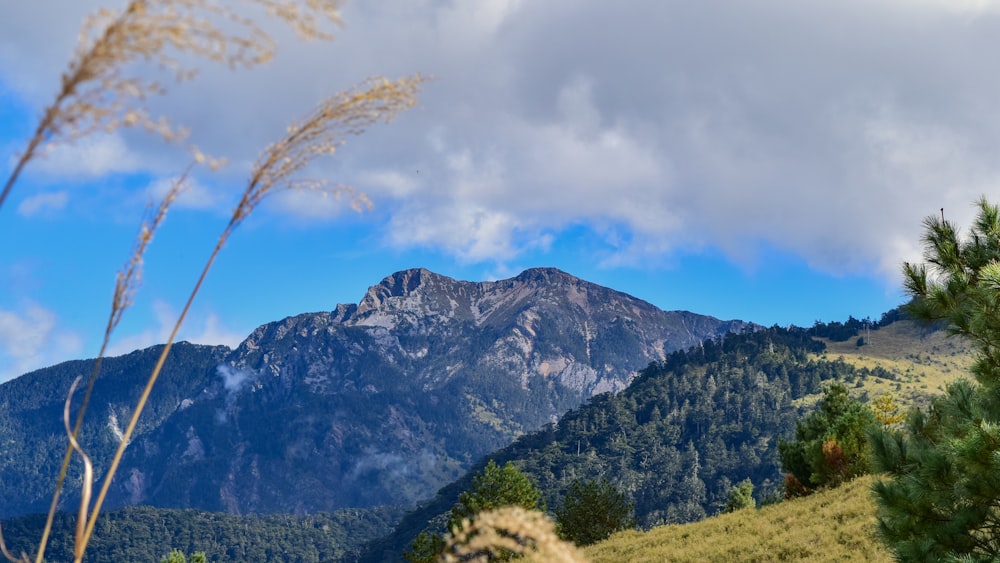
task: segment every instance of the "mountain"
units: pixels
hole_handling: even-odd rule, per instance
[[[67,362],[29,373],[0,385],[0,499],[0,518],[48,510],[55,478],[59,472],[67,442],[62,424],[63,408],[71,384],[76,377],[89,375],[93,367],[93,359]],[[102,361],[101,377],[96,381],[87,422],[81,434],[81,442],[99,472],[107,466],[145,382],[161,351],[160,345]],[[232,350],[223,346],[200,346],[183,342],[175,345],[160,377],[152,399],[140,418],[134,440],[140,440],[176,414],[178,406],[188,397],[196,396],[217,378],[211,372]],[[82,466],[76,460],[67,475],[67,490],[79,491]],[[72,398],[73,416],[84,395],[84,389],[78,389]],[[66,501],[75,501],[75,496],[63,501],[63,506],[69,506]]]
[[[462,474],[480,457],[545,424],[599,392],[623,390],[645,365],[706,339],[745,330],[753,325],[681,312],[665,312],[641,300],[548,268],[528,270],[508,280],[477,283],[458,281],[421,269],[397,272],[369,289],[359,304],[338,305],[329,312],[303,314],[261,326],[234,350],[186,345],[175,348],[109,495],[111,506],[136,504],[233,512],[282,512],[303,513],[390,504],[411,505]],[[34,372],[0,386],[0,443],[15,444],[0,455],[0,517],[47,509],[47,492],[65,446],[59,416],[71,378],[89,371],[90,362],[73,362]],[[152,349],[105,361],[83,435],[83,445],[102,468],[157,350]]]

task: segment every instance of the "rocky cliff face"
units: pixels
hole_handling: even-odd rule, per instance
[[[395,273],[369,289],[358,305],[338,305],[333,311],[300,315],[259,327],[222,361],[193,368],[192,378],[206,382],[199,390],[176,401],[171,414],[138,439],[128,453],[112,501],[239,512],[304,512],[380,504],[408,504],[429,496],[440,486],[454,479],[479,457],[509,443],[517,435],[537,428],[597,393],[624,389],[637,371],[674,350],[726,332],[744,330],[748,325],[682,312],[666,312],[633,297],[580,280],[556,269],[531,269],[512,279],[481,283],[461,282],[419,268]]]

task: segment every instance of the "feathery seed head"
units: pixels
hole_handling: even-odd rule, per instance
[[[471,520],[465,519],[446,539],[446,548],[441,560],[449,563],[463,561],[490,561],[492,556],[505,551],[524,556],[530,560],[561,563],[584,563],[586,559],[575,546],[560,539],[556,533],[553,523],[541,512],[511,506],[479,513]]]
[[[299,174],[319,156],[333,154],[346,136],[359,134],[368,126],[379,121],[389,121],[402,111],[415,105],[417,92],[424,78],[418,75],[393,81],[382,78],[371,79],[358,88],[333,95],[322,102],[301,120],[286,127],[286,137],[269,145],[260,155],[254,165],[246,192],[234,212],[232,221],[234,225],[242,221],[265,196],[277,189],[297,189],[318,190],[334,196],[350,195],[352,208],[358,211],[372,207],[367,197],[344,185],[333,185],[323,180],[298,178]]]
[[[163,118],[152,118],[144,107],[148,97],[165,93],[165,87],[156,81],[127,76],[135,63],[152,63],[172,73],[177,81],[192,79],[199,69],[180,61],[193,58],[226,64],[231,67],[249,67],[270,61],[275,49],[274,39],[254,19],[239,14],[234,4],[205,0],[131,0],[123,10],[100,9],[84,20],[74,57],[62,77],[60,90],[55,101],[44,113],[39,130],[44,143],[68,141],[99,131],[112,131],[121,127],[140,126],[170,142],[182,141],[188,133]],[[241,0],[245,4],[256,5],[285,23],[305,40],[330,40],[333,35],[325,29],[330,25],[340,25],[338,0]]]

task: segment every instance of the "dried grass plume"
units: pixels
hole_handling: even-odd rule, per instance
[[[271,60],[275,46],[272,37],[250,16],[242,15],[236,5],[253,7],[260,16],[280,19],[305,40],[333,38],[328,28],[339,24],[339,0],[130,0],[122,11],[100,10],[85,20],[74,57],[62,76],[55,100],[45,108],[37,126],[0,193],[0,208],[28,162],[51,146],[100,132],[111,132],[124,127],[141,127],[173,143],[185,139],[187,131],[149,113],[146,102],[150,96],[163,94],[167,89],[138,68],[140,64],[152,63],[181,81],[193,78],[199,71],[192,61],[204,59],[234,67],[249,67]],[[80,380],[74,382],[64,407],[64,424],[69,443],[35,562],[42,563],[56,507],[72,454],[80,456],[85,468],[73,548],[76,563],[83,559],[107,493],[140,416],[186,316],[215,259],[233,232],[267,195],[283,189],[310,189],[337,196],[348,194],[355,209],[369,208],[369,199],[348,187],[302,176],[315,158],[334,153],[348,135],[356,135],[377,121],[388,121],[415,104],[417,91],[424,80],[420,75],[399,80],[372,79],[355,89],[332,96],[286,130],[284,138],[266,147],[254,165],[245,191],[204,266],[141,394],[93,503],[94,468],[77,438],[108,341],[131,302],[141,278],[143,254],[176,197],[186,188],[190,166],[143,224],[131,256],[117,276],[110,314],[101,350],[90,376],[74,425],[70,424],[70,400]],[[26,553],[16,556],[8,551],[0,530],[0,555],[14,562],[30,561]],[[195,162],[217,164],[192,146]]]
[[[334,95],[324,101],[300,121],[290,125],[282,139],[266,147],[254,165],[247,186],[228,223],[221,233],[160,353],[159,357],[134,408],[95,500],[81,542],[85,548],[91,537],[109,488],[144,408],[183,323],[215,260],[234,231],[267,195],[282,189],[317,189],[332,192],[335,196],[346,191],[354,196],[353,203],[360,207],[369,205],[366,197],[340,185],[330,186],[325,181],[299,176],[317,157],[333,154],[347,135],[360,134],[366,127],[379,121],[389,121],[402,111],[415,105],[417,92],[424,79],[418,76],[392,81],[382,78],[372,79],[359,88]]]
[[[526,510],[520,507],[505,507],[494,510],[481,512],[472,520],[464,520],[459,528],[446,538],[446,548],[441,560],[448,563],[490,561],[492,556],[507,552],[525,556],[527,560],[550,563],[583,563],[587,561],[579,550],[571,543],[561,540],[556,533],[552,522],[542,512]]]
[[[147,209],[148,217],[143,221],[129,258],[117,274],[110,312],[100,349],[89,376],[85,392],[72,431],[68,427],[69,444],[59,473],[36,557],[37,562],[42,562],[46,550],[72,454],[75,450],[85,461],[85,465],[90,466],[89,460],[77,441],[96,380],[100,372],[104,357],[112,335],[120,322],[125,311],[131,306],[142,277],[143,257],[157,230],[164,220],[170,207],[183,192],[189,188],[188,176],[192,168],[193,163],[174,183],[157,206]],[[80,503],[79,521],[86,522],[86,510],[89,506],[93,479],[92,475],[84,481],[85,494]],[[77,541],[83,537],[78,528]],[[71,398],[76,384],[68,392]]]
[[[47,147],[58,142],[68,142],[96,132],[110,132],[123,127],[141,127],[170,141],[180,141],[187,136],[186,130],[170,123],[166,118],[150,115],[146,105],[147,98],[165,93],[166,89],[160,82],[142,77],[138,70],[139,63],[152,63],[172,73],[178,81],[195,77],[199,69],[190,61],[201,59],[237,67],[249,67],[269,61],[274,56],[275,40],[254,19],[238,12],[235,6],[255,5],[258,11],[287,23],[302,39],[332,39],[329,25],[339,25],[339,0],[231,0],[223,2],[208,0],[131,0],[123,10],[101,9],[84,20],[74,57],[61,77],[59,90],[53,102],[45,108],[35,131],[0,194],[0,208],[25,165]],[[195,147],[190,148],[198,161],[210,160]]]

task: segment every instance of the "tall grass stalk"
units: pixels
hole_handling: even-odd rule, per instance
[[[300,122],[290,125],[284,138],[268,146],[255,163],[246,189],[211,252],[169,336],[138,400],[102,483],[81,540],[74,548],[79,555],[74,561],[81,561],[113,479],[146,403],[188,312],[218,255],[234,231],[252,212],[266,196],[283,189],[316,189],[337,196],[347,193],[352,196],[352,205],[359,210],[371,205],[366,197],[344,186],[330,186],[326,181],[297,177],[316,157],[333,154],[346,135],[359,134],[368,126],[378,121],[389,121],[401,111],[414,105],[417,91],[424,78],[416,76],[395,81],[372,79],[361,88],[332,96],[319,105]]]
[[[74,536],[74,556],[76,561],[82,560],[86,544],[82,541],[84,534],[84,524],[87,519],[87,512],[90,505],[94,479],[92,462],[78,442],[70,425],[70,410],[73,394],[82,377],[78,376],[71,385],[64,407],[63,420],[65,429],[71,449],[79,455],[84,465],[84,473],[81,490],[81,499],[79,503],[77,521]]]
[[[84,395],[72,430],[67,429],[70,443],[67,448],[56,483],[46,521],[37,551],[36,563],[42,562],[68,468],[74,451],[84,454],[76,443],[101,365],[112,335],[120,322],[124,313],[131,305],[141,279],[143,259],[146,250],[156,231],[162,223],[171,205],[189,185],[187,178],[193,166],[192,164],[174,183],[156,207],[154,213],[143,222],[132,251],[127,261],[117,275],[110,313],[98,355],[91,370]],[[81,508],[89,506],[90,498],[88,490],[86,502],[81,501]],[[72,398],[73,388],[68,395]]]

